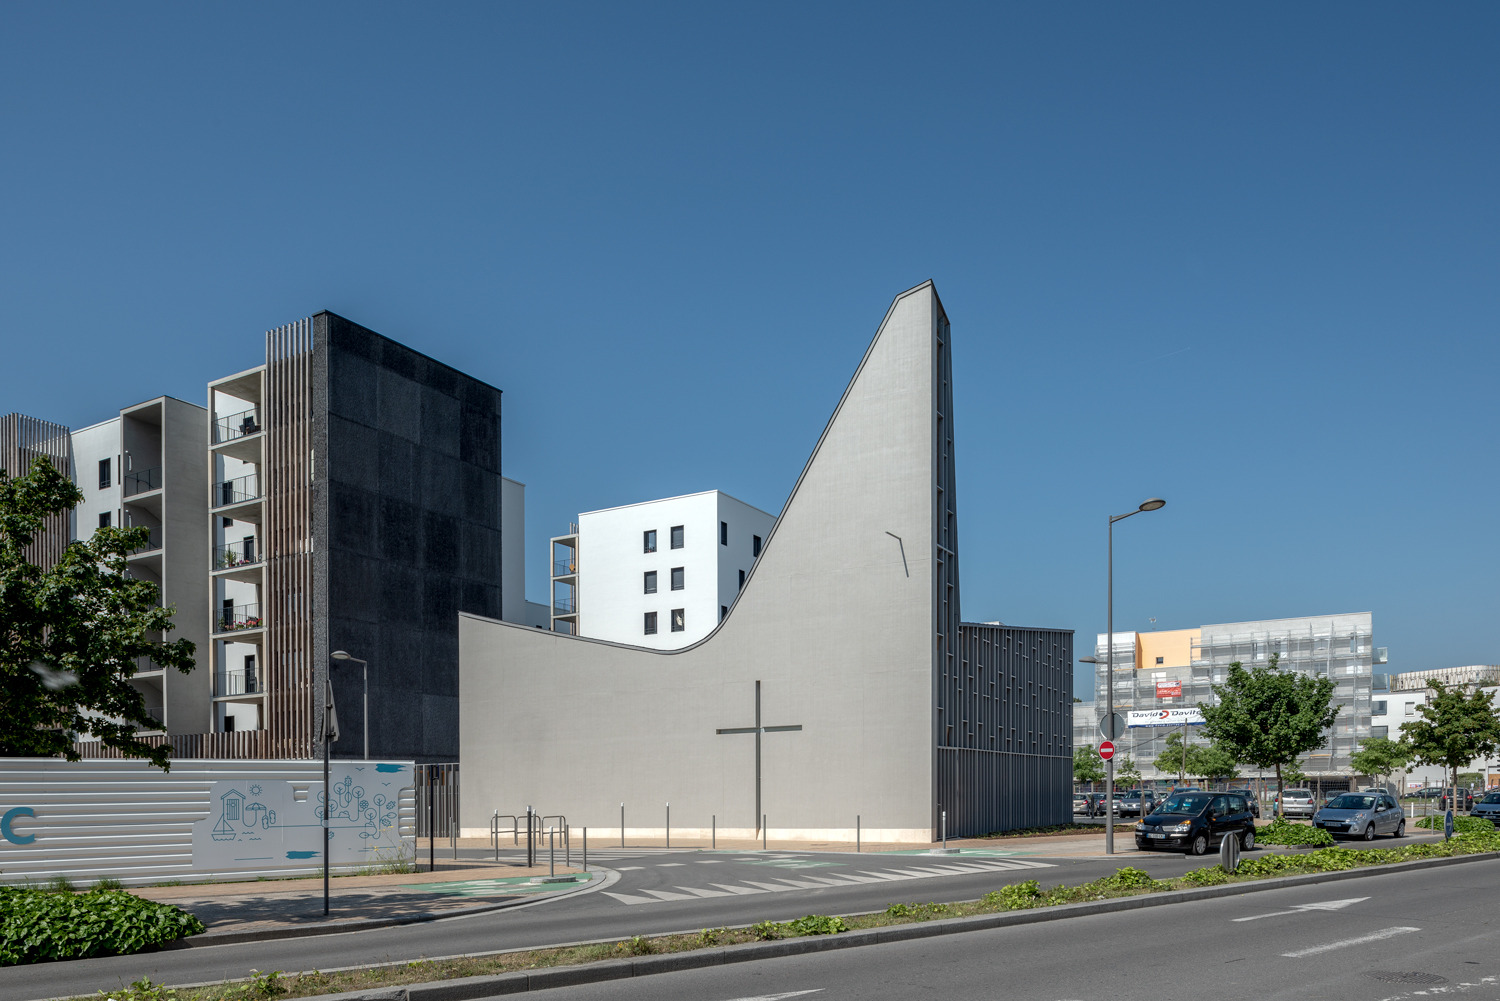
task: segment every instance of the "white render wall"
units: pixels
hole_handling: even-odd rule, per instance
[[[739,571],[752,569],[752,534],[767,538],[775,517],[715,490],[579,514],[578,526],[578,587],[579,635],[656,649],[679,649],[704,638],[719,624],[721,608],[731,606],[738,592]],[[657,531],[657,552],[644,553],[644,533],[649,530]],[[671,631],[672,611],[684,610],[685,629],[675,633]],[[657,612],[657,634],[644,633],[645,612]],[[683,548],[671,549],[671,528],[683,526]],[[657,571],[657,592],[645,594],[645,572]],[[672,591],[672,569],[683,568],[684,588]],[[730,546],[720,545],[720,520],[729,523]]]
[[[1416,709],[1427,703],[1432,691],[1426,688],[1415,690],[1398,690],[1374,693],[1374,701],[1386,701],[1386,712],[1371,714],[1372,729],[1383,726],[1388,728],[1387,737],[1392,740],[1401,740],[1401,724],[1422,719]],[[1405,790],[1448,785],[1450,777],[1443,766],[1411,765],[1405,773]],[[1500,753],[1489,758],[1476,759],[1459,772],[1479,772],[1485,775],[1485,785],[1500,784]],[[1486,686],[1482,690],[1492,694],[1495,706],[1500,707],[1500,687]]]
[[[110,513],[110,524],[118,528],[121,524],[121,489],[120,450],[121,419],[117,417],[71,433],[75,484],[80,488],[84,498],[75,508],[72,515],[72,539],[88,540],[99,527],[99,514]],[[98,462],[109,458],[111,465],[111,486],[102,490],[98,485]]]
[[[515,623],[526,623],[528,613],[525,595],[525,485],[502,476],[500,480],[501,502],[501,556],[502,620]]]

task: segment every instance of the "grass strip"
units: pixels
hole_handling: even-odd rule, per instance
[[[1043,888],[1035,879],[1003,886],[974,901],[951,903],[896,903],[879,912],[843,917],[811,915],[788,922],[762,922],[745,927],[705,929],[697,933],[657,936],[637,936],[611,943],[561,948],[547,948],[432,961],[425,960],[350,970],[288,974],[253,971],[247,979],[198,988],[172,989],[145,980],[69,1001],[256,1001],[398,987],[419,983],[583,964],[610,959],[684,952],[752,942],[817,935],[1130,896],[1163,891],[1246,882],[1275,877],[1373,867],[1411,861],[1500,851],[1500,830],[1456,835],[1451,841],[1407,845],[1390,849],[1325,848],[1299,853],[1242,859],[1237,873],[1228,874],[1216,865],[1194,870],[1171,880],[1158,880],[1133,866],[1080,885]]]

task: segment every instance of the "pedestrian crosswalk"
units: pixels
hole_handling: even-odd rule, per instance
[[[706,886],[675,886],[669,890],[641,890],[631,893],[603,890],[602,894],[628,906],[717,897],[785,892],[990,872],[1000,872],[1049,868],[1054,864],[1023,859],[996,859],[914,865],[904,864],[898,868],[878,868],[833,874],[800,873],[795,877],[768,877],[763,880],[740,879],[734,882],[710,883]]]

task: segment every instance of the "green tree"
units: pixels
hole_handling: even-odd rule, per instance
[[[1104,776],[1104,769],[1103,764],[1094,745],[1086,745],[1082,747],[1075,748],[1073,762],[1074,778],[1076,782],[1083,782],[1094,783],[1102,780]]]
[[[1126,755],[1118,763],[1116,769],[1116,786],[1123,784],[1128,788],[1139,788],[1142,778],[1142,774],[1136,766],[1131,756]]]
[[[1476,758],[1492,756],[1500,746],[1500,718],[1496,714],[1492,693],[1475,686],[1461,684],[1450,687],[1435,679],[1429,679],[1428,686],[1433,692],[1425,704],[1416,709],[1421,718],[1402,724],[1403,741],[1410,746],[1413,760],[1420,764],[1445,766],[1452,777],[1451,786],[1457,790],[1457,772]]]
[[[1391,775],[1405,766],[1411,759],[1411,748],[1404,743],[1384,737],[1372,737],[1364,742],[1359,751],[1352,756],[1351,765],[1356,773],[1378,779],[1382,785],[1389,785]]]
[[[128,756],[145,758],[163,769],[169,768],[169,747],[153,747],[135,736],[141,730],[162,728],[148,713],[142,694],[129,682],[142,659],[187,673],[194,666],[192,641],[155,639],[172,630],[173,609],[159,607],[159,588],[152,582],[130,578],[126,571],[128,553],[146,544],[148,529],[99,528],[89,541],[70,543],[55,567],[42,568],[26,560],[25,549],[43,529],[47,515],[71,510],[83,495],[44,458],[38,458],[25,476],[12,476],[0,469],[0,756],[61,756],[78,760],[73,742],[78,734],[89,733]]]
[[[1207,737],[1219,744],[1238,762],[1276,770],[1278,802],[1284,789],[1283,770],[1301,755],[1326,745],[1328,731],[1341,707],[1330,703],[1335,682],[1330,678],[1278,670],[1279,655],[1273,654],[1268,664],[1247,670],[1238,662],[1231,663],[1225,683],[1211,686],[1218,705],[1200,704]]]
[[[1189,767],[1192,763],[1194,747],[1188,744],[1185,757],[1181,730],[1174,730],[1163,740],[1163,747],[1154,761],[1155,768],[1162,774],[1175,774],[1185,777],[1197,773]]]
[[[1189,763],[1193,774],[1202,777],[1206,785],[1220,781],[1228,781],[1238,777],[1237,762],[1233,752],[1218,742],[1209,745],[1190,748]]]

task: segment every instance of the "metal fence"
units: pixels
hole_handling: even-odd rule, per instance
[[[417,838],[456,838],[459,833],[459,763],[422,764],[416,766],[416,810]]]

